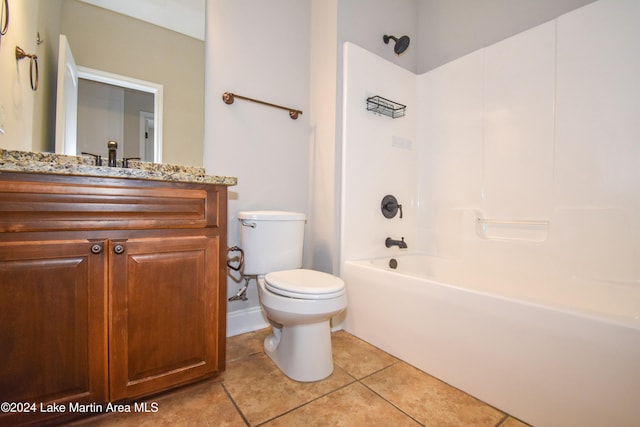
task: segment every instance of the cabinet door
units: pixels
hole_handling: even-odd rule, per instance
[[[106,260],[103,242],[71,241],[58,240],[42,242],[0,242],[0,402],[36,402],[37,412],[41,412],[40,404],[76,402],[80,403],[103,402],[107,396],[107,381]],[[33,414],[5,414],[0,415],[0,425],[5,415],[17,423],[31,419]],[[48,416],[41,413],[38,417]]]
[[[214,373],[221,368],[219,355],[217,322],[220,310],[218,274],[219,237],[170,237],[162,239],[132,239],[125,241],[110,241],[110,266],[109,270],[111,291],[110,336],[110,400],[116,400],[134,397],[158,391]]]

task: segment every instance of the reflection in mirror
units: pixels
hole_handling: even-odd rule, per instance
[[[106,142],[111,139],[118,141],[118,158],[131,157],[141,157],[139,144],[132,144],[133,134],[139,135],[140,112],[154,113],[155,158],[150,160],[198,166],[202,164],[204,63],[204,42],[182,34],[122,14],[74,0],[64,0],[61,32],[67,36],[78,67],[99,70],[115,78],[110,81],[97,80],[104,83],[150,92],[148,86],[156,86],[165,101],[163,108],[158,108],[159,96],[153,111],[142,109],[110,125],[97,125],[95,115],[90,118],[89,132],[82,135],[82,124],[78,123],[78,144],[77,151],[81,151],[80,144],[97,145],[97,154],[106,155]],[[121,84],[124,80],[139,83],[137,87]],[[161,13],[150,6],[146,8],[150,15]],[[137,124],[135,131],[130,131],[133,121]],[[178,20],[178,15],[174,13],[172,21]],[[166,6],[170,7],[172,1],[166,1]],[[84,151],[94,152],[85,147]]]
[[[83,152],[105,155],[106,151],[106,141],[113,140],[118,142],[117,158],[134,158],[152,162],[161,162],[161,132],[155,132],[155,111],[162,111],[154,106],[154,98],[159,97],[161,105],[161,86],[137,81],[135,85],[130,79],[121,78],[117,81],[113,78],[109,79],[113,84],[105,82],[93,73],[81,69],[78,80],[77,143],[75,154],[79,156]]]
[[[70,49],[65,37],[61,35],[61,59],[65,50],[66,63],[60,62],[58,84],[57,118],[56,151],[63,154],[80,155],[87,153],[106,158],[107,150],[107,141],[118,141],[117,157],[161,163],[162,159],[162,85],[82,67],[74,66]],[[160,125],[156,131],[156,123]]]
[[[73,0],[65,0],[64,5],[61,32],[68,36],[78,66],[86,67],[161,85],[163,102],[162,111],[155,111],[155,131],[162,140],[161,162],[198,166],[202,166],[202,158],[204,103],[204,41],[109,10]],[[160,14],[151,8],[155,5],[164,5],[168,8],[173,3],[179,3],[180,8],[172,14],[170,21],[177,21],[181,13],[188,12],[190,2],[147,1],[147,16]],[[117,158],[123,158],[123,153],[119,152]],[[103,3],[114,4],[119,2],[108,1]],[[127,157],[138,157],[128,153]],[[195,20],[190,25],[196,27]]]
[[[56,153],[74,155],[91,154],[97,159],[106,155],[106,141],[118,141],[118,147],[116,155],[118,158],[137,159],[150,162],[161,162],[162,96],[162,85],[79,66],[75,63],[73,51],[66,36],[61,33],[58,60],[56,128]],[[155,131],[156,122],[159,126],[159,131]]]
[[[12,2],[10,30],[2,38],[0,49],[0,126],[4,131],[0,137],[0,148],[11,150],[56,152],[56,110],[59,45],[60,34],[66,35],[71,46],[77,65],[162,85],[164,101],[162,122],[155,111],[154,130],[162,135],[162,162],[192,166],[202,166],[202,157],[204,133],[204,0],[21,0]],[[38,90],[34,92],[29,88],[29,67],[17,67],[14,51],[16,45],[38,56],[39,76]],[[185,33],[183,28],[168,29],[157,19],[168,15],[170,24],[181,22],[191,29],[200,29],[202,35]],[[108,9],[117,5],[121,8],[117,12]],[[134,9],[139,12],[138,17],[132,17]]]

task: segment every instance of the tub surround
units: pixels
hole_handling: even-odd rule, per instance
[[[204,168],[192,166],[153,163],[130,160],[128,168],[118,167],[96,166],[94,158],[87,156],[76,156],[0,149],[0,172],[18,172],[84,176],[126,178],[193,183],[217,184],[231,186],[237,185],[237,177],[211,175],[206,175]],[[118,165],[122,166],[122,161],[118,160]]]
[[[349,304],[344,325],[345,330],[457,387],[534,425],[640,426],[638,361],[640,357],[640,270],[637,260],[640,247],[640,167],[640,131],[638,98],[640,3],[632,0],[599,0],[544,24],[467,55],[422,75],[414,75],[352,44],[346,44],[342,169],[341,275],[347,286]],[[394,120],[367,113],[362,102],[373,93],[407,104],[407,116]],[[408,250],[383,245],[387,236],[404,236],[410,251],[431,256],[431,261],[415,260],[424,269],[414,276],[404,268],[413,264],[403,256]],[[385,194],[393,194],[403,202],[403,218],[386,219],[379,211],[380,201]],[[391,271],[376,265],[385,266],[394,257],[397,268]]]

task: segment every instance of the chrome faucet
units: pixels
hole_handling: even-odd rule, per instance
[[[404,242],[404,237],[401,238],[401,240],[394,240],[389,237],[385,239],[385,245],[388,249],[389,248],[393,246],[397,246],[400,248],[406,248],[408,247],[405,241]]]

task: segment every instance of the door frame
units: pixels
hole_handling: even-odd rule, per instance
[[[154,98],[154,121],[155,125],[154,134],[154,156],[153,163],[162,163],[162,130],[163,106],[163,85],[155,83],[90,68],[82,66],[77,66],[78,78],[107,84],[149,93],[153,94]]]
[[[139,111],[139,155],[141,159],[145,159],[147,139],[147,125],[150,121],[153,127],[154,139],[155,141],[155,119],[154,114],[150,113],[151,112]],[[154,158],[155,156],[155,145],[154,147]]]

